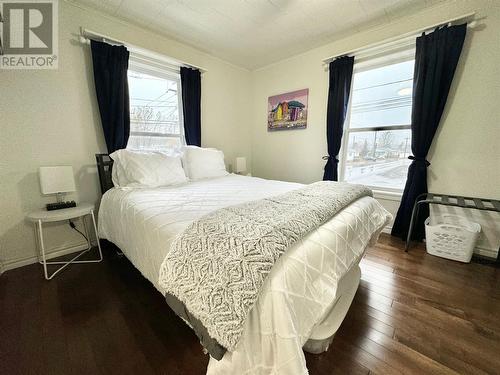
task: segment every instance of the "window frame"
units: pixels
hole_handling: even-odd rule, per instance
[[[128,72],[136,72],[142,74],[146,74],[151,76],[176,82],[178,87],[177,96],[179,119],[179,126],[180,130],[179,134],[170,133],[143,132],[130,130],[130,136],[145,136],[163,138],[180,138],[180,147],[186,146],[182,101],[182,89],[180,73],[180,69],[171,68],[153,61],[149,61],[141,57],[131,55],[129,61]],[[140,149],[139,151],[153,151],[146,149]]]
[[[355,74],[382,67],[409,61],[415,60],[414,53],[409,54],[407,49],[404,53],[394,53],[384,54],[384,56],[371,59],[364,59],[358,62],[355,60],[353,70],[353,74],[351,82],[351,87],[346,118],[344,124],[341,146],[339,153],[339,181],[348,182],[345,178],[349,136],[352,133],[372,131],[405,130],[411,130],[411,123],[402,125],[396,125],[376,126],[357,128],[350,128],[350,123],[352,107],[352,101],[354,78]],[[372,185],[366,185],[375,192],[402,195],[404,188],[391,188]],[[414,52],[414,46],[409,50]]]

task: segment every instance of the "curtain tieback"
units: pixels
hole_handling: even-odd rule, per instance
[[[415,161],[413,162],[421,163],[425,163],[425,165],[427,168],[430,164],[429,160],[428,162],[425,157],[419,157],[411,155],[407,158],[409,159]]]
[[[323,156],[322,158],[323,160],[327,160],[335,163],[339,163],[339,161],[337,157],[331,156],[327,155],[329,156]]]

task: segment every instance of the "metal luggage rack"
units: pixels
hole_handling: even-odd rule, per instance
[[[409,230],[407,236],[405,248],[405,251],[408,251],[410,245],[414,224],[415,218],[418,214],[420,205],[425,204],[433,204],[480,210],[487,211],[500,212],[500,200],[480,198],[459,196],[431,193],[423,193],[417,197],[412,212]],[[497,256],[496,263],[500,265],[500,248]]]

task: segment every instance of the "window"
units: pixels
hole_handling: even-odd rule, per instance
[[[411,117],[414,57],[401,60],[401,56],[398,60],[392,59],[376,66],[360,68],[355,65],[354,72],[350,108],[345,127],[342,150],[341,178],[348,182],[364,184],[376,189],[388,191],[402,191],[406,180],[409,163],[408,157],[411,153]]]
[[[134,65],[131,61],[128,75],[130,102],[130,135],[126,149],[154,151],[168,151],[185,144],[180,93],[180,74],[168,71],[163,71],[158,68],[144,68],[143,64]]]

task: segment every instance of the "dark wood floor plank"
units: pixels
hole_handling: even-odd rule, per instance
[[[354,339],[354,342],[351,342],[352,337],[346,337],[340,333],[335,338],[331,349],[344,353],[353,358],[355,362],[369,369],[370,374],[391,375],[400,375],[405,373],[389,365],[389,364],[368,352],[359,346],[358,341],[363,337],[358,337]]]
[[[379,295],[384,299],[388,298],[398,302],[413,305],[417,303],[424,304],[444,311],[457,318],[466,319],[472,321],[480,321],[485,328],[487,329],[500,331],[500,322],[497,316],[497,312],[500,305],[500,301],[486,297],[482,297],[475,295],[459,295],[448,290],[448,286],[439,291],[433,288],[415,287],[411,286],[409,282],[394,281],[392,285],[388,282],[378,279],[370,278],[370,275],[364,275],[360,283],[361,287],[369,290],[372,294]]]
[[[365,326],[377,331],[389,337],[394,337],[395,328],[391,325],[387,324],[384,322],[366,313],[366,311],[353,309],[346,317],[342,325],[348,325],[361,326]]]
[[[388,350],[383,350],[384,356],[389,359],[388,363],[404,372],[419,374],[455,374],[456,372],[426,356],[404,345],[399,342],[380,333],[374,330],[370,330],[367,336],[370,347],[377,346],[377,351],[380,350],[379,346],[380,346]]]
[[[436,333],[442,333],[438,331],[430,332],[424,329],[417,330],[413,330],[406,328],[395,330],[394,339],[405,346],[426,356],[461,374],[487,374],[488,372],[482,370],[471,363],[462,360],[463,356],[460,356],[460,352],[449,346],[446,340],[442,340]]]
[[[483,339],[474,334],[472,330],[464,330],[452,325],[448,326],[435,324],[429,314],[421,313],[417,320],[410,309],[402,308],[393,303],[392,310],[393,315],[389,319],[395,330],[394,338],[398,341],[404,342],[406,346],[423,354],[461,373],[469,373],[480,372],[479,368],[489,372],[495,372],[495,369],[500,368],[500,363],[494,351],[498,349],[498,342]]]
[[[331,346],[328,351],[320,354],[312,354],[306,353],[306,358],[308,369],[311,374],[322,375],[342,375],[346,374],[361,375],[367,375],[371,372],[368,368],[357,362],[356,356],[352,355],[349,351],[341,350],[336,346]]]
[[[386,247],[377,246],[376,251],[368,251],[366,258],[371,260],[375,263],[380,263],[395,270],[405,270],[409,272],[427,277],[433,280],[445,282],[449,285],[462,286],[474,286],[488,290],[494,291],[498,294],[498,286],[500,286],[500,280],[497,273],[494,272],[499,268],[481,266],[484,270],[473,268],[477,271],[472,271],[469,267],[479,266],[476,264],[465,264],[458,262],[454,262],[452,267],[449,266],[450,260],[431,256],[425,253],[423,248],[416,249],[409,253],[402,253],[397,249],[390,249]],[[436,269],[441,269],[439,273],[435,272]]]
[[[405,341],[405,345],[409,348],[426,356],[436,362],[441,363],[454,370],[460,373],[482,373],[482,370],[466,363],[460,360],[461,356],[454,352],[450,353],[447,346],[442,347],[441,342],[441,337],[444,332],[433,330],[428,330],[419,322],[414,321],[410,323],[403,317],[395,318],[379,312],[369,311],[370,307],[356,304],[350,312],[348,316],[342,325],[342,329],[338,334],[347,331],[351,334],[356,331],[356,337],[366,337],[370,338],[370,332],[376,331],[385,334],[387,338],[402,342],[401,335],[408,335],[411,340]],[[367,315],[374,315],[386,321],[388,327],[390,323],[396,327],[403,327],[404,331],[396,328],[393,336],[388,335],[381,331],[374,322],[379,321],[374,319],[366,319],[355,323],[350,317],[354,314],[358,315],[365,311]],[[423,345],[415,345],[415,340],[417,340],[417,344]],[[415,372],[422,371],[417,368]],[[405,360],[406,365],[408,368],[408,362]],[[436,339],[439,343],[436,345]]]
[[[66,369],[66,364],[69,360],[68,355],[66,338],[64,330],[64,326],[59,305],[58,291],[57,284],[52,284],[45,288],[40,288],[40,311],[46,312],[41,317],[41,326],[42,336],[39,344],[43,348],[51,347],[53,350],[43,350],[43,355],[40,359],[43,363],[43,367],[48,370],[58,373],[63,373]]]
[[[126,259],[107,250],[104,263],[70,267],[48,283],[43,278],[38,264],[10,271],[0,276],[0,374],[204,374],[208,361],[195,335],[166,305],[163,298]],[[357,374],[500,374],[500,273],[499,269],[475,264],[463,264],[427,255],[422,244],[413,245],[409,253],[404,253],[404,242],[383,234],[378,243],[369,250],[361,263],[362,279],[350,310],[328,351],[319,355],[305,354],[311,375]]]

